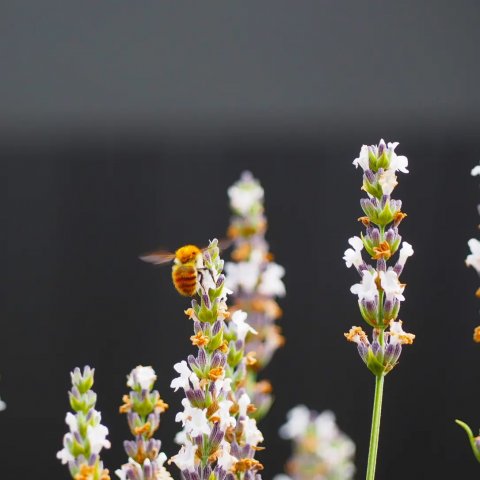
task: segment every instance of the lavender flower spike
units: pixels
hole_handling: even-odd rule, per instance
[[[245,349],[250,358],[247,368],[247,381],[245,387],[257,409],[252,416],[258,420],[266,415],[272,403],[271,385],[268,381],[259,379],[259,373],[271,360],[276,350],[284,344],[284,338],[276,321],[282,316],[282,311],[275,299],[285,296],[285,286],[282,279],[285,273],[283,267],[272,261],[273,256],[269,251],[269,246],[265,238],[267,220],[264,214],[264,191],[259,182],[250,172],[244,172],[239,180],[228,189],[232,214],[228,235],[235,245],[232,254],[232,262],[228,262],[225,267],[227,274],[227,285],[234,293],[235,304],[232,310],[240,309],[248,313],[249,323],[259,334],[248,334],[245,340]]]
[[[273,480],[312,480],[312,473],[315,472],[315,479],[322,480],[351,480],[355,472],[353,461],[353,456],[355,452],[355,445],[349,437],[340,431],[336,423],[334,414],[330,411],[325,411],[319,414],[303,405],[299,405],[288,412],[287,417],[287,423],[280,428],[280,437],[293,441],[293,454],[286,466],[287,475],[282,474],[275,476]]]
[[[467,257],[465,261],[466,265],[474,268],[480,276],[480,242],[478,239],[472,238],[467,242],[471,252]],[[480,436],[474,436],[470,427],[465,423],[456,419],[456,423],[464,429],[468,437],[471,448],[474,455],[478,462],[480,462]],[[473,339],[476,343],[480,343],[480,326],[477,326],[474,330]],[[474,176],[480,175],[480,165],[477,165],[472,170],[470,175]],[[480,298],[480,288],[478,288],[476,292],[477,298]],[[480,205],[477,208],[480,214]]]
[[[163,465],[167,458],[165,454],[160,452],[161,442],[152,437],[160,424],[160,415],[169,407],[161,398],[158,390],[152,390],[157,377],[152,367],[146,367],[139,365],[127,376],[127,385],[131,390],[129,394],[123,397],[124,404],[120,407],[120,413],[127,414],[131,432],[136,440],[124,442],[124,448],[129,458],[127,463],[114,473],[122,480],[165,480],[173,478]]]
[[[94,382],[94,370],[86,365],[82,373],[78,367],[71,373],[72,389],[69,394],[71,406],[75,413],[67,413],[66,422],[70,431],[63,438],[63,449],[57,453],[57,458],[64,464],[68,464],[71,476],[76,480],[110,480],[109,471],[103,468],[103,464],[100,459],[100,453],[103,448],[110,448],[110,443],[107,439],[108,428],[101,424],[101,414],[94,409],[96,401],[96,395],[91,389]]]
[[[194,321],[194,334],[190,339],[193,345],[198,348],[196,357],[189,356],[189,362],[182,361],[173,366],[178,375],[171,383],[173,390],[183,389],[185,397],[182,401],[183,410],[177,413],[176,420],[183,426],[183,432],[176,438],[182,445],[180,451],[168,461],[179,467],[183,480],[261,480],[258,472],[264,468],[254,457],[258,444],[264,439],[254,419],[249,416],[252,406],[250,399],[241,386],[245,381],[247,359],[244,353],[244,340],[246,335],[254,331],[245,320],[246,315],[240,311],[230,314],[226,302],[229,291],[221,278],[223,266],[216,240],[213,240],[201,258],[205,272],[200,276],[197,291],[197,301],[192,301],[192,307],[186,310],[187,316]]]

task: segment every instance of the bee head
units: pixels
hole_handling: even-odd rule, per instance
[[[183,264],[195,261],[197,257],[201,252],[200,248],[194,245],[187,245],[178,249],[175,253],[176,258],[179,262]]]

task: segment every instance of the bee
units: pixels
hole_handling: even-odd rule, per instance
[[[206,269],[203,263],[203,253],[207,248],[200,248],[192,244],[188,244],[177,249],[174,253],[169,251],[159,250],[140,256],[140,260],[157,265],[163,265],[173,261],[172,272],[172,278],[174,286],[179,293],[184,296],[191,297],[196,294],[201,276]],[[222,250],[228,247],[229,242],[225,241],[220,241],[218,247]],[[212,272],[209,272],[213,278]]]

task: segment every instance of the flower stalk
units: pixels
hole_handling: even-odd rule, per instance
[[[267,226],[267,220],[264,214],[264,191],[258,180],[254,178],[250,172],[244,172],[239,180],[229,188],[228,192],[232,214],[231,222],[228,231],[228,237],[233,241],[234,247],[231,257],[234,262],[228,262],[225,267],[227,277],[226,286],[234,292],[234,304],[231,310],[241,309],[248,314],[249,322],[258,334],[247,334],[245,348],[249,359],[247,366],[246,390],[256,408],[252,416],[258,421],[267,414],[273,401],[272,388],[269,381],[259,378],[260,373],[269,363],[277,349],[284,345],[284,338],[276,321],[282,316],[282,311],[275,298],[285,296],[285,286],[282,279],[285,273],[283,267],[274,262],[265,237]]]
[[[399,278],[404,268],[406,261],[413,253],[413,248],[409,243],[403,242],[399,232],[399,225],[407,215],[401,210],[402,202],[390,197],[397,183],[396,171],[407,173],[408,161],[406,157],[396,155],[395,149],[399,143],[387,143],[382,140],[378,145],[362,146],[359,157],[353,161],[354,166],[363,168],[363,190],[369,195],[359,201],[364,214],[359,220],[365,229],[364,233],[349,239],[350,248],[346,250],[343,258],[348,268],[354,266],[361,278],[361,282],[351,286],[351,292],[357,295],[360,312],[365,322],[373,328],[371,340],[361,327],[354,326],[345,335],[348,341],[356,343],[360,357],[376,378],[367,474],[367,480],[374,480],[379,440],[384,381],[384,377],[397,365],[404,344],[412,344],[415,336],[403,330],[402,321],[397,320],[401,303],[405,299],[403,294],[405,287]],[[397,262],[389,267],[388,262],[398,252]],[[370,261],[365,261],[362,254],[364,249]]]

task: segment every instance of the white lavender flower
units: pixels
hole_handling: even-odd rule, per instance
[[[169,407],[161,398],[159,392],[153,389],[154,383],[157,377],[153,368],[149,366],[145,367],[140,365],[133,369],[127,377],[127,386],[132,390],[123,397],[123,404],[120,408],[120,413],[126,413],[130,431],[134,437],[134,441],[124,441],[124,448],[128,458],[128,462],[122,465],[115,473],[121,480],[158,480],[171,479],[170,475],[164,466],[166,455],[160,452],[161,442],[153,437],[160,424],[160,415]]]
[[[94,409],[96,401],[96,394],[91,390],[94,380],[94,370],[87,366],[81,372],[78,367],[71,373],[72,389],[69,394],[71,407],[77,413],[73,414],[68,412],[66,416],[66,422],[70,430],[63,438],[63,449],[57,453],[57,458],[64,464],[68,464],[71,476],[75,479],[89,479],[110,480],[109,471],[103,468],[103,464],[100,459],[100,453],[103,448],[110,448],[110,443],[107,439],[108,428],[101,424],[101,414]]]
[[[398,359],[396,354],[386,360],[382,357],[384,349],[391,348],[387,344],[398,345],[395,341],[398,322],[396,322],[401,304],[405,299],[404,294],[405,284],[401,283],[399,278],[409,257],[413,254],[413,248],[408,242],[402,242],[398,226],[407,215],[401,211],[401,202],[390,197],[397,183],[396,172],[408,173],[408,159],[395,153],[398,142],[386,144],[382,139],[378,145],[362,146],[359,157],[354,160],[354,165],[363,169],[363,188],[369,196],[360,202],[365,215],[359,219],[367,231],[361,237],[356,236],[349,239],[350,248],[345,251],[343,258],[348,268],[354,265],[361,277],[361,282],[351,286],[351,292],[358,296],[358,305],[363,318],[370,326],[374,327],[374,339],[371,348],[365,332],[356,330],[360,327],[355,327],[345,336],[349,340],[358,343],[361,356],[367,365],[375,374],[388,373],[395,365]],[[387,263],[399,249],[398,261],[389,267]],[[406,333],[409,342],[400,342],[397,350],[401,353],[401,344],[412,343],[414,336]],[[390,331],[386,335],[387,343],[383,342],[383,333],[390,325]],[[371,265],[363,259],[363,253],[373,261]],[[480,241],[478,262],[480,269]],[[476,260],[470,257],[466,260],[472,262]]]
[[[271,387],[269,382],[258,378],[260,371],[269,363],[275,352],[284,342],[280,328],[275,322],[283,314],[275,299],[284,296],[286,292],[284,281],[285,269],[274,261],[265,237],[267,222],[264,212],[264,194],[259,182],[250,172],[244,172],[239,180],[229,189],[230,205],[233,214],[227,234],[234,241],[234,249],[232,253],[232,262],[226,263],[226,284],[234,292],[235,300],[234,309],[240,309],[248,313],[248,321],[258,335],[248,332],[245,338],[247,355],[251,351],[247,372],[246,389],[257,409],[252,415],[256,419],[262,418],[268,411],[272,402]],[[238,208],[239,197],[248,208]],[[243,332],[239,336],[243,338]]]
[[[274,480],[347,480],[352,479],[355,471],[353,460],[355,448],[353,443],[337,426],[333,412],[325,411],[319,414],[303,405],[299,405],[287,413],[287,423],[280,428],[280,437],[293,441],[293,455],[288,462],[286,469],[288,475],[281,474],[274,477]]]
[[[251,402],[241,386],[244,382],[246,373],[245,335],[255,333],[246,321],[246,314],[236,310],[230,321],[226,303],[228,290],[225,284],[225,278],[222,274],[223,262],[220,258],[216,239],[202,254],[206,273],[199,278],[198,299],[192,300],[192,307],[185,312],[193,321],[195,334],[191,338],[192,344],[198,347],[197,356],[189,355],[188,360],[175,364],[174,369],[180,375],[172,381],[171,386],[175,391],[183,389],[185,397],[182,401],[183,410],[177,413],[176,420],[184,427],[179,439],[182,444],[180,452],[169,460],[181,470],[182,478],[189,480],[233,480],[237,478],[260,479],[258,472],[264,467],[253,457],[258,445],[263,439],[254,419],[247,417]]]
[[[465,262],[467,266],[472,266],[480,275],[480,241],[476,239],[472,238],[467,242],[471,252],[466,258]]]

